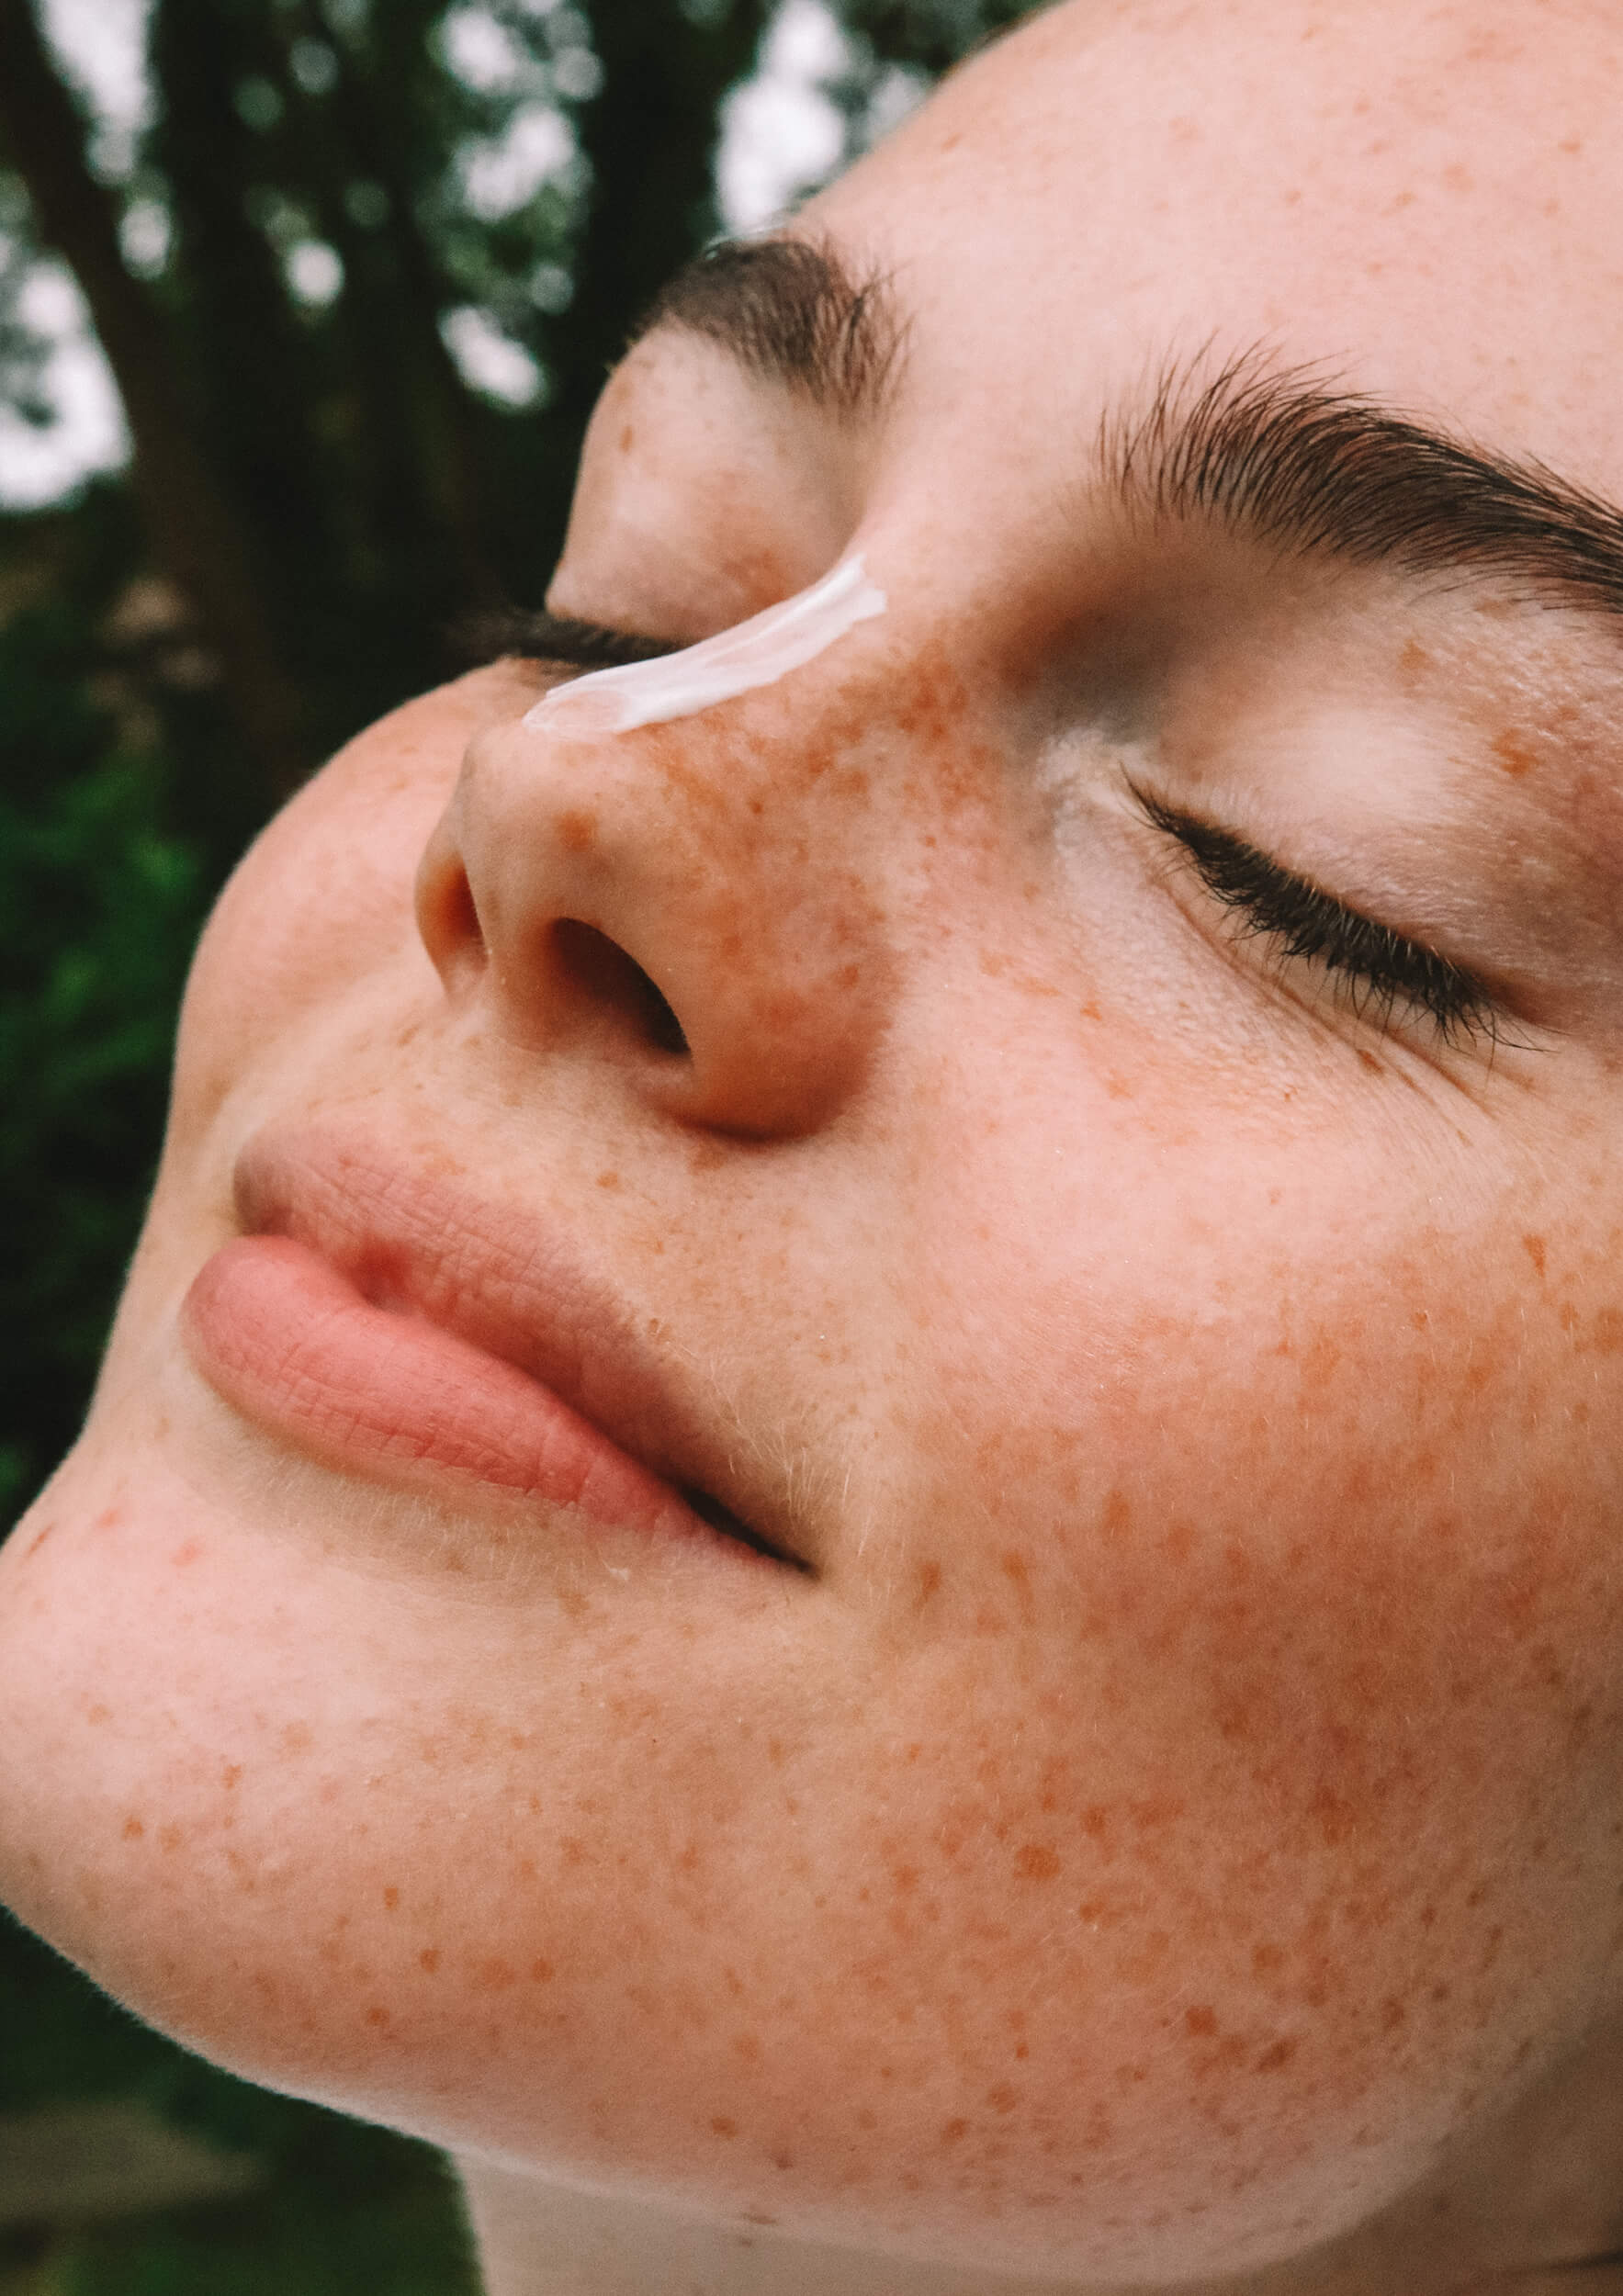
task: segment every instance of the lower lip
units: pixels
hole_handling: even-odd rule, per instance
[[[663,1483],[538,1381],[433,1323],[373,1306],[338,1269],[304,1244],[281,1235],[240,1238],[217,1250],[194,1280],[181,1312],[190,1353],[209,1382],[248,1420],[287,1437],[322,1462],[412,1484],[436,1470],[565,1508],[605,1526],[729,1547]]]

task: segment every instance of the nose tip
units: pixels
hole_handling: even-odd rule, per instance
[[[469,748],[457,788],[425,851],[417,879],[418,929],[453,1002],[484,999],[506,1037],[540,1052],[606,1059],[646,1103],[685,1123],[755,1138],[798,1136],[824,1125],[860,1083],[873,1046],[885,963],[878,908],[860,859],[862,834],[826,788],[795,792],[783,747],[788,722],[780,709],[772,729],[687,722],[589,738],[513,725],[482,732]]]

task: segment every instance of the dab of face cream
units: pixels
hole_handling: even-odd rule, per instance
[[[529,711],[524,726],[569,733],[618,732],[693,715],[753,689],[770,684],[824,652],[858,624],[885,613],[886,595],[868,580],[859,553],[842,561],[809,588],[727,630],[676,653],[642,663],[595,671],[553,690]]]

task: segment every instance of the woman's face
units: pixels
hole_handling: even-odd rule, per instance
[[[887,606],[773,682],[630,731],[521,723],[557,670],[508,661],[411,703],[357,739],[265,833],[220,904],[192,980],[163,1176],[85,1437],[6,1552],[0,1621],[0,1880],[23,1914],[153,2020],[244,2072],[551,2175],[971,2268],[1140,2279],[1260,2266],[1371,2216],[1592,2026],[1617,1981],[1623,1431],[1620,529],[1324,399],[1347,391],[1604,494],[1622,485],[1615,42],[1591,12],[1270,6],[1060,9],[991,52],[792,228],[828,258],[726,265],[674,301],[611,381],[592,432],[555,611],[671,642],[727,628],[859,553]]]

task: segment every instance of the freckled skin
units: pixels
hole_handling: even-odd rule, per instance
[[[86,1435],[0,1563],[0,1888],[47,1934],[147,2016],[243,2072],[424,2133],[465,2155],[496,2296],[552,2296],[524,2249],[595,2257],[592,2296],[665,2285],[877,2296],[1180,2285],[1268,2296],[1460,2296],[1604,2247],[1617,2223],[1623,1688],[1623,1069],[1603,859],[1617,834],[1603,674],[1569,624],[1264,562],[1218,539],[1128,535],[1087,485],[1102,410],[1181,345],[1272,346],[1615,493],[1623,483],[1614,230],[1620,22],[1608,8],[1488,6],[1326,12],[1258,6],[1061,7],[991,51],[808,213],[909,309],[907,370],[881,423],[847,430],[691,342],[640,344],[604,394],[553,606],[684,640],[759,611],[860,546],[891,607],[791,677],[684,721],[548,744],[523,726],[542,673],[503,663],[412,703],[353,743],[269,829],[220,902],[188,991],[171,1131],[154,1204]],[[410,1491],[321,1465],[234,1416],[188,1367],[178,1303],[231,1224],[235,1159],[263,1124],[295,1116],[356,1131],[390,1162],[564,1227],[758,1485],[781,1492],[815,1572],[680,1553],[479,1487]],[[1528,975],[1529,1041],[1449,1046],[1403,1013],[1390,1029],[1245,938],[1123,797],[1122,760],[1360,899],[1412,903],[1401,929],[1485,935],[1484,973]],[[1566,144],[1567,219],[1551,238],[1525,186]],[[682,1051],[653,1029],[644,975],[677,1017]]]

